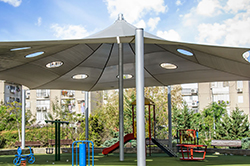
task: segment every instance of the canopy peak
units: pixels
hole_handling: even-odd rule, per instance
[[[121,13],[119,14],[118,15],[118,20],[121,20],[119,21],[124,20],[123,14]]]

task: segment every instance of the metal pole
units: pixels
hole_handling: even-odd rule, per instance
[[[58,151],[57,146],[57,136],[58,138],[57,133],[57,118],[55,121],[55,161],[58,161],[57,158]]]
[[[153,128],[154,132],[154,136],[153,134],[154,139],[156,139],[156,133],[155,135],[156,130],[156,126],[155,128],[156,124],[155,111],[155,105],[153,105],[153,112],[154,116],[153,114],[154,118],[153,116],[154,122],[154,130]]]
[[[149,111],[149,125],[148,123],[149,131],[149,154],[151,157],[151,141],[152,143],[151,138],[151,118],[150,109],[151,105],[149,103],[148,107]]]
[[[168,120],[169,134],[168,138],[169,136],[169,148],[172,148],[172,124],[171,109],[171,86],[168,86]]]
[[[134,124],[135,126],[134,121],[134,105],[132,105],[132,120],[133,132],[134,138],[135,136],[135,127]]]
[[[137,109],[136,113],[137,125],[137,165],[140,166],[146,166],[146,160],[145,153],[146,155],[145,146],[145,124],[144,119],[145,115],[144,98],[144,30],[141,28],[137,28],[135,34],[135,44],[136,64],[136,93]]]
[[[88,109],[89,105],[89,92],[86,91],[85,94],[85,134],[86,140],[88,140],[88,136],[89,136],[88,134],[89,132],[88,133],[89,129],[88,118],[89,114],[88,116],[88,111],[89,107]]]
[[[123,112],[123,47],[122,43],[118,43],[119,49],[119,81],[119,145],[120,161],[123,161],[124,159],[124,129]]]
[[[25,147],[25,105],[26,101],[25,103],[26,95],[26,90],[22,90],[22,135],[21,148],[24,149]]]
[[[58,161],[60,161],[60,126],[61,124],[59,119],[58,121],[58,125],[57,123],[58,127],[57,125],[58,129],[58,142],[57,140],[58,144]]]

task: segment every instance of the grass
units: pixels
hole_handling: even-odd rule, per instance
[[[152,156],[147,156],[146,163],[147,166],[250,166],[250,156],[242,156],[232,155],[234,156],[226,155],[214,155],[210,154],[206,155],[206,159],[203,161],[180,161],[179,158],[167,157],[166,154],[152,154]],[[123,162],[119,161],[119,154],[111,154],[107,156],[103,156],[102,154],[95,154],[95,166],[132,166],[137,165],[136,154],[125,154],[125,158]],[[72,164],[71,158],[71,154],[61,154],[61,161],[54,161],[54,155],[37,154],[35,156],[36,160],[34,164],[27,164],[27,166],[71,166]],[[15,166],[12,162],[14,158],[14,155],[4,155],[0,157],[0,166]]]

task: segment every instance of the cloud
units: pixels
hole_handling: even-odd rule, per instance
[[[155,1],[149,0],[107,0],[103,0],[106,4],[107,8],[111,18],[114,19],[116,19],[119,13],[122,13],[124,16],[125,20],[126,20],[131,23],[133,23],[139,20],[144,16],[149,13],[158,15],[159,13],[163,13],[167,12],[167,5],[165,5],[164,0],[153,0]]]
[[[217,0],[204,0],[200,1],[196,9],[197,14],[211,17],[212,16],[217,15],[221,13],[220,11],[221,7],[219,1]]]
[[[140,28],[146,29],[144,28],[146,28],[146,24],[144,20],[141,20],[135,24],[135,27]]]
[[[53,24],[51,27],[52,30],[56,32],[54,34],[57,38],[66,39],[80,39],[85,37],[89,35],[89,34],[85,28],[79,25],[69,25],[61,26],[57,24]]]
[[[38,17],[37,22],[36,21],[35,25],[40,26],[41,26],[42,22],[42,18],[40,17]]]
[[[200,42],[205,43],[215,44],[220,40],[221,40],[223,36],[225,36],[227,32],[226,31],[226,25],[224,24],[220,24],[216,23],[212,24],[203,24],[205,23],[198,25],[199,37],[196,39]]]
[[[160,17],[156,17],[154,18],[150,18],[147,23],[147,25],[150,27],[150,31],[153,31],[156,27],[159,21],[160,21]]]
[[[1,1],[7,3],[8,3],[13,6],[16,7],[20,6],[20,5],[22,1],[23,0],[0,0]]]
[[[196,7],[191,8],[189,13],[186,14],[179,17],[182,17],[184,26],[193,26],[196,24],[205,17],[213,17],[218,15],[222,13],[222,7],[220,4],[219,0],[201,0]]]
[[[198,27],[199,35],[196,39],[200,42],[207,43],[217,43],[229,46],[249,46],[250,42],[250,35],[249,31],[250,27],[250,5],[245,7],[249,9],[247,12],[242,12],[237,14],[232,18],[227,19],[222,22],[221,24],[217,23],[211,24],[200,24]]]
[[[183,5],[182,4],[181,0],[177,0],[176,3],[177,6]]]
[[[226,5],[224,9],[225,9],[225,11],[233,13],[236,13],[241,10],[246,10],[250,8],[248,8],[250,5],[250,1],[248,0],[228,0]]]
[[[180,37],[179,33],[172,29],[168,31],[157,31],[157,36],[158,36],[167,40],[176,41],[181,41],[181,37]]]

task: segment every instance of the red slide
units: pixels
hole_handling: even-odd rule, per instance
[[[119,141],[117,142],[111,146],[104,149],[103,148],[102,154],[107,155],[107,154],[112,152],[118,148],[119,146]],[[134,136],[134,135],[135,134],[131,133],[124,136],[124,144],[131,140],[135,139]]]

